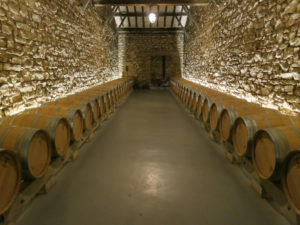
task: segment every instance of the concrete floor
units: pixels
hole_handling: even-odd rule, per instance
[[[137,91],[132,94],[125,104],[121,106],[113,117],[95,136],[94,140],[86,145],[82,151],[78,160],[68,165],[62,172],[58,178],[58,183],[49,194],[38,197],[19,220],[17,225],[166,225],[280,225],[288,225],[287,221],[273,210],[266,201],[259,198],[238,168],[229,164],[219,146],[208,139],[207,135],[166,90],[157,90],[153,91]]]

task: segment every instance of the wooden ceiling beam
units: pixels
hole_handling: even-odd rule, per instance
[[[174,21],[175,16],[176,18],[176,6],[173,6],[173,15],[171,23],[171,27],[173,27]]]
[[[128,20],[128,24],[130,28],[131,27],[131,23],[130,18],[131,17],[127,16]],[[127,7],[126,5],[127,15],[129,12],[128,5]]]
[[[126,18],[126,15],[122,16],[124,17],[120,16],[121,22],[119,26],[119,28],[121,28],[124,22]],[[118,7],[119,12],[121,12],[120,7]]]
[[[180,33],[184,32],[184,28],[119,28],[117,30],[119,34],[130,33],[144,33],[151,32],[149,33],[162,32],[180,32]]]
[[[159,14],[160,6],[157,6],[157,27],[159,27]]]
[[[136,25],[136,29],[138,27],[138,23],[137,12],[136,6],[134,6],[135,19]]]
[[[120,13],[116,13],[115,16],[126,16],[133,17],[137,16],[138,17],[142,17],[143,15],[144,14],[139,12],[135,13],[132,13],[122,12]],[[172,13],[164,12],[166,13],[160,13],[156,15],[159,17],[168,16],[172,16],[174,15],[173,11]],[[184,12],[182,13],[178,13],[180,12],[174,14],[179,17],[182,16],[186,16],[189,14]]]
[[[96,5],[113,5],[132,6],[140,6],[155,5],[159,6],[180,5],[192,5],[205,6],[213,2],[211,1],[213,0],[93,0],[93,4]]]
[[[143,28],[145,28],[145,17],[144,6],[142,6],[142,11],[143,17],[142,15]]]
[[[166,17],[168,7],[166,6],[165,5],[165,9],[164,20],[164,27],[166,27],[166,21],[167,15]]]

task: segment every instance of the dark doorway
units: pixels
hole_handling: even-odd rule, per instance
[[[154,86],[164,86],[162,85],[166,82],[168,75],[167,77],[166,67],[168,59],[168,56],[151,56],[151,85]]]

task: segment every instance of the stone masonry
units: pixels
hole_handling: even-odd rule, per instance
[[[192,9],[194,23],[190,20],[187,30],[185,49],[184,77],[188,79],[225,92],[260,103],[265,106],[275,108],[283,112],[293,114],[300,111],[300,0],[266,0],[262,1],[252,0],[229,0],[223,2],[219,6],[213,5],[204,8],[196,7]]]
[[[98,17],[96,13],[88,8],[84,12],[83,7],[78,0],[0,0],[0,117],[12,114],[28,107],[36,106],[42,103],[80,90],[98,84],[118,78],[118,60],[117,39],[112,24],[105,24],[105,18]]]
[[[183,56],[183,37],[184,37],[182,33],[150,33],[142,32],[140,33],[128,33],[119,35],[119,73],[124,76],[129,76],[136,77],[139,86],[144,86],[142,85],[151,86],[150,82],[152,74],[153,69],[157,70],[157,68],[151,68],[151,57],[160,56],[167,56],[167,60],[166,77],[181,76],[181,68]],[[125,70],[127,65],[128,71]]]

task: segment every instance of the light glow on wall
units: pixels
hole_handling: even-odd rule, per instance
[[[185,75],[183,78],[190,81],[204,86],[212,89],[217,90],[226,94],[229,94],[235,97],[246,100],[247,101],[252,103],[256,103],[260,105],[265,108],[268,108],[278,110],[283,114],[295,116],[297,116],[297,113],[300,113],[300,111],[291,107],[291,105],[286,102],[274,104],[271,98],[267,96],[266,97],[260,96],[255,96],[250,93],[238,91],[227,87],[210,83],[206,81],[193,78]]]

